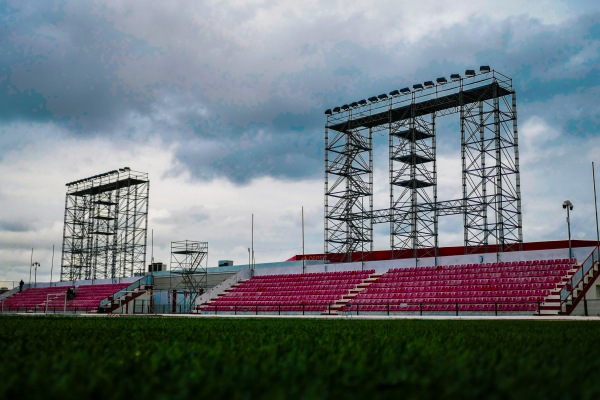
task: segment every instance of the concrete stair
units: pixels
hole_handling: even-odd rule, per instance
[[[375,273],[370,275],[365,279],[354,288],[349,290],[348,294],[345,295],[340,299],[335,302],[330,306],[328,311],[324,311],[321,315],[339,315],[340,312],[342,312],[349,302],[353,299],[361,292],[374,283],[384,274],[382,273]]]

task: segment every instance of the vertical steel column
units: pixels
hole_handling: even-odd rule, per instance
[[[329,134],[327,126],[325,128],[325,137],[324,142],[325,146],[324,157],[324,243],[324,247],[323,254],[327,257],[329,250],[329,205],[328,201],[329,197],[329,176],[328,172],[329,168],[329,157],[328,159],[329,151]]]
[[[410,227],[411,225],[410,233],[411,243],[410,243],[413,255],[413,258],[417,259],[417,253],[419,244],[417,237],[417,190],[416,167],[416,162],[415,158],[416,152],[416,132],[417,132],[415,120],[415,97],[413,92],[413,100],[411,110],[411,115],[409,125],[410,135],[412,136],[410,142],[410,152],[408,161],[410,166],[409,184],[410,190]]]
[[[514,154],[515,178],[516,204],[517,210],[516,209],[517,219],[517,250],[522,250],[523,239],[522,228],[522,219],[521,196],[520,169],[519,147],[517,123],[517,113],[516,92],[512,92],[512,111]]]
[[[437,265],[437,261],[439,245],[438,224],[439,213],[438,206],[437,172],[437,144],[436,119],[436,115],[435,111],[432,115],[432,145],[431,145],[433,160],[432,159],[433,167],[433,201],[432,205],[433,209],[433,246],[435,265]]]
[[[467,190],[467,159],[466,161],[467,153],[467,140],[465,136],[465,112],[464,95],[462,85],[462,80],[461,78],[459,88],[459,103],[460,125],[461,151],[462,177],[462,183],[463,193],[462,202],[463,226],[464,230],[463,231],[465,248],[465,252],[469,243],[470,233],[468,228],[469,226],[469,194]]]
[[[498,242],[500,252],[504,252],[504,226],[503,203],[504,197],[502,181],[502,145],[500,123],[500,109],[499,100],[497,92],[497,85],[494,85],[493,89],[494,93],[493,101],[494,129],[496,160],[496,166],[495,170],[496,176],[496,222]]]
[[[372,260],[373,250],[374,252],[373,243],[373,211],[374,213],[373,204],[373,139],[373,135],[372,128],[369,128],[369,191],[370,195],[368,196],[369,200],[369,210],[368,215],[364,215],[364,209],[363,214],[362,224],[364,225],[366,216],[368,223],[368,236],[363,238],[363,247],[367,241],[369,245],[368,248],[368,258]],[[361,258],[364,260],[365,259],[364,254]]]
[[[484,102],[479,100],[479,122],[480,144],[480,153],[481,175],[481,193],[482,197],[481,206],[481,210],[483,222],[483,244],[486,253],[488,249],[489,231],[487,217],[488,200],[487,197],[487,180],[486,159],[485,155],[486,151],[485,133],[484,120]]]

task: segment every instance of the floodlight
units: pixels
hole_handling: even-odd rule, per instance
[[[565,209],[569,208],[569,210],[573,210],[573,205],[569,200],[565,200],[567,201],[564,201],[562,205],[563,209]]]
[[[443,84],[447,83],[447,81],[445,77],[440,77],[436,79],[436,82],[439,84]]]
[[[338,113],[336,112],[340,112],[340,107],[335,107],[333,110],[333,112]]]
[[[358,106],[358,103],[356,102],[352,102],[350,105],[350,107],[354,107],[353,108]]]
[[[370,97],[367,99],[371,102],[377,102],[378,100],[379,99],[375,96],[371,97]]]
[[[384,99],[387,99],[388,95],[387,97],[387,94],[381,94],[377,97],[382,100]]]
[[[480,66],[480,72],[482,73],[486,73],[490,72],[490,67],[488,66]]]
[[[358,104],[362,106],[362,105],[366,105],[367,103],[368,102],[364,99],[363,99],[359,101],[358,100]]]
[[[424,86],[427,88],[433,87],[434,85],[435,84],[431,81],[426,81],[425,83],[424,81]]]
[[[451,74],[451,80],[454,81],[460,80],[460,75],[458,74]]]
[[[400,90],[400,92],[404,94],[406,94],[411,93],[411,92],[410,88],[406,87]]]
[[[347,104],[345,104],[340,107],[344,110],[348,110],[349,109],[349,105]]]
[[[475,76],[475,70],[469,69],[471,70],[467,70],[466,69],[465,74],[467,77],[471,77]]]
[[[395,90],[393,91],[392,91],[388,94],[391,96],[398,96],[400,94],[399,90]]]
[[[413,89],[416,90],[421,90],[423,89],[423,85],[421,84],[415,84],[414,86],[413,84]]]

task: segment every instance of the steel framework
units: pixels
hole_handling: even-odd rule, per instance
[[[182,279],[178,285],[178,288],[183,288],[185,292],[184,295],[183,306],[186,311],[192,311],[197,297],[207,289],[208,242],[191,241],[190,240],[171,242],[171,259],[170,266],[171,274],[176,275],[180,275]]]
[[[467,70],[464,77],[453,73],[449,80],[443,77],[399,90],[349,104],[326,111],[325,146],[325,254],[344,254],[343,261],[367,259],[373,246],[373,223],[390,223],[391,257],[399,251],[412,250],[414,257],[437,256],[438,240],[438,220],[440,216],[460,214],[463,218],[465,251],[483,252],[490,244],[497,244],[501,252],[520,248],[523,241],[519,165],[516,98],[511,79],[484,65],[477,74],[474,70]],[[462,199],[439,201],[437,188],[436,127],[437,117],[459,113],[462,169]],[[372,187],[373,175],[372,136],[374,131],[388,131],[390,204],[389,209],[373,210]],[[369,207],[363,205],[366,198]]]
[[[330,245],[333,252],[343,254],[349,260],[353,253],[369,254],[374,250],[372,246],[373,219],[364,217],[373,213],[373,171],[372,148],[372,128],[363,129],[358,128],[336,131],[330,138],[329,131],[326,126],[325,133],[325,188],[326,194],[325,201],[326,217],[325,221],[326,243],[326,253]],[[352,112],[348,110],[348,116],[352,119]]]
[[[147,225],[149,190],[149,182],[147,173],[135,172],[127,167],[68,183],[65,203],[61,271],[60,280],[65,281],[70,280],[111,278],[132,276],[144,273],[147,238]]]

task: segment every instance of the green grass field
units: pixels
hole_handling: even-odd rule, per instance
[[[384,399],[503,399],[600,398],[600,387],[596,376],[600,371],[600,323],[595,321],[476,321],[454,320],[263,319],[131,317],[107,318],[0,316],[0,398],[187,399],[191,398],[228,399],[351,399],[355,398]]]

